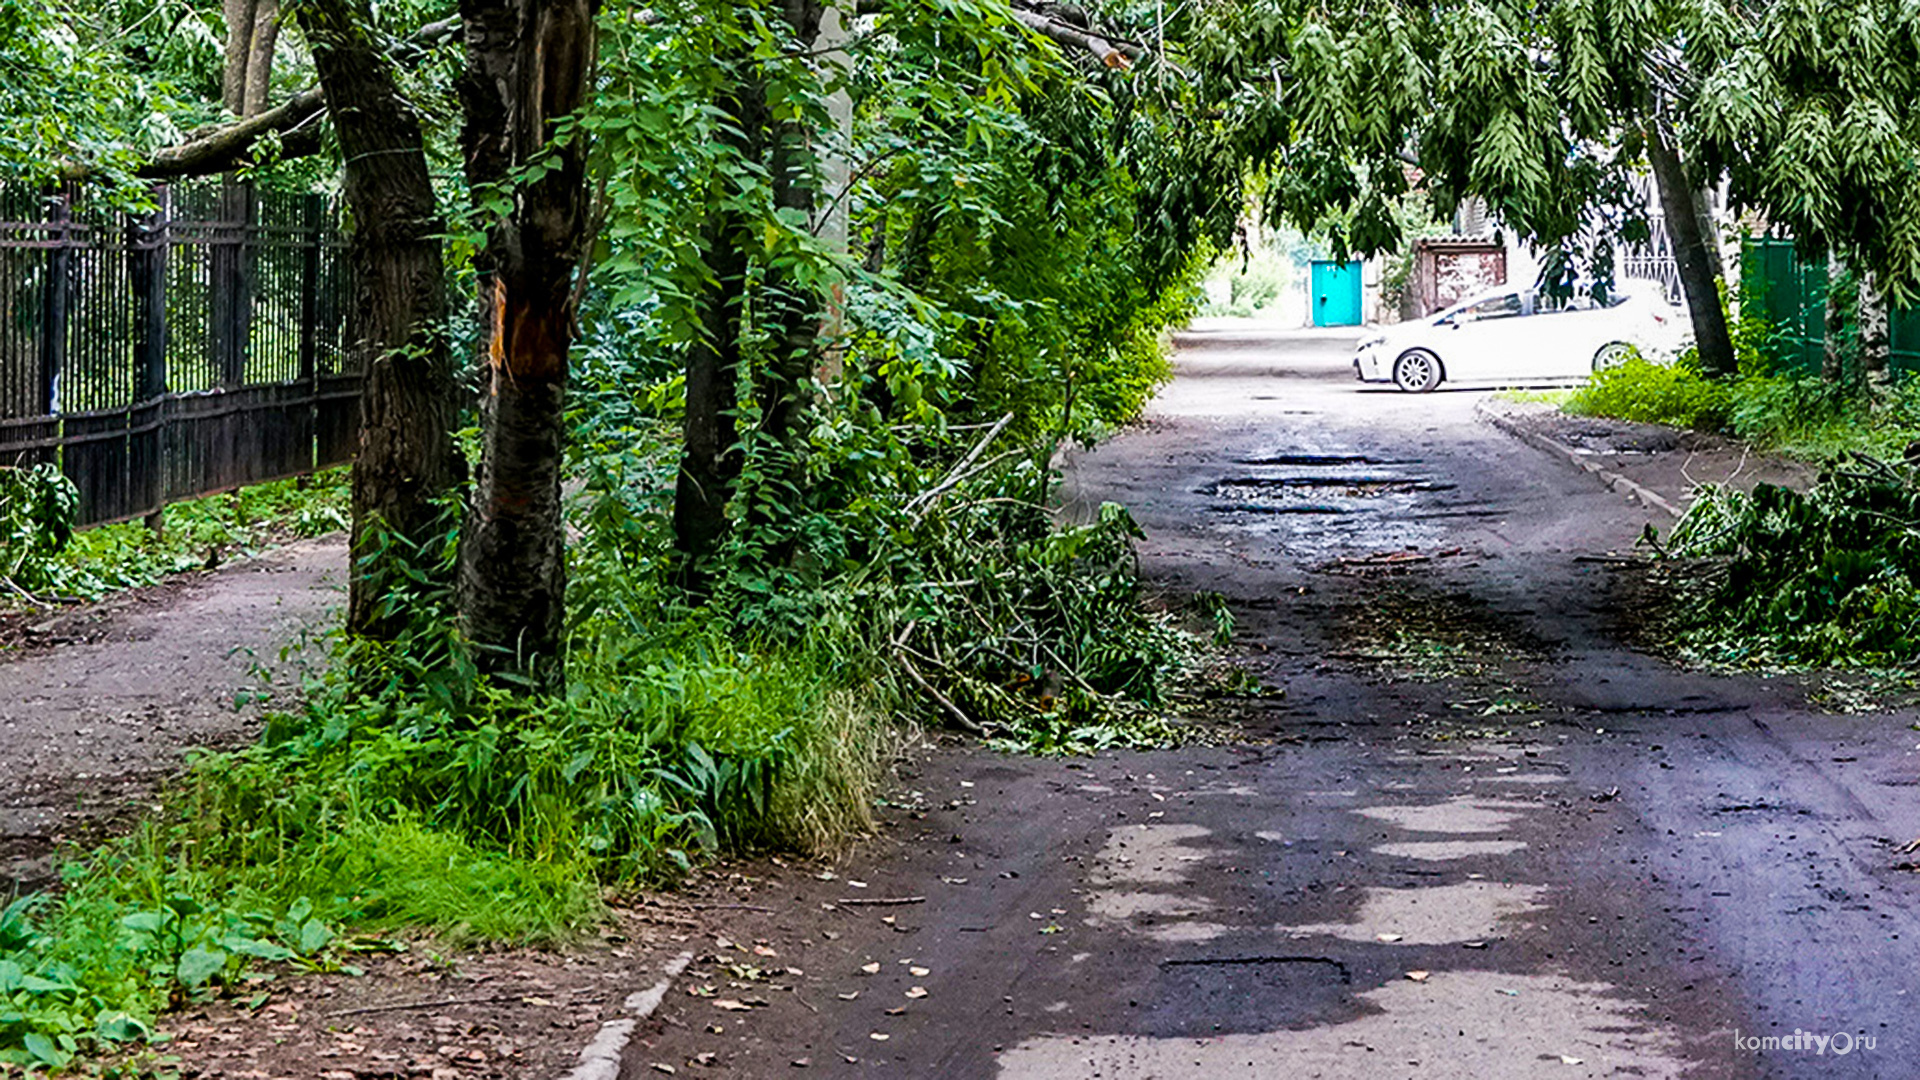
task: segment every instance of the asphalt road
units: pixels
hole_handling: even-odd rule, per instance
[[[1648,517],[1594,480],[1477,422],[1474,392],[1411,397],[1359,387],[1346,364],[1346,336],[1227,325],[1183,336],[1178,375],[1143,425],[1071,461],[1069,491],[1078,506],[1123,501],[1147,529],[1143,565],[1170,598],[1217,590],[1238,615],[1238,651],[1283,696],[1235,702],[1248,742],[1216,747],[1043,761],[954,746],[925,755],[890,799],[889,828],[826,879],[807,868],[774,865],[748,883],[727,941],[711,943],[631,1050],[628,1076],[666,1065],[684,1074],[1048,1078],[1920,1077],[1918,880],[1898,848],[1920,835],[1920,740],[1911,715],[1831,716],[1809,707],[1798,682],[1684,672],[1628,645],[1642,575],[1597,556],[1629,550]]]

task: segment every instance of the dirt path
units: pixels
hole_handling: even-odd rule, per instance
[[[1681,672],[1622,643],[1624,615],[1645,584],[1601,555],[1629,549],[1648,516],[1583,473],[1475,421],[1476,393],[1408,397],[1354,385],[1341,337],[1223,328],[1184,337],[1179,375],[1146,424],[1073,463],[1070,492],[1083,504],[1125,501],[1147,529],[1144,564],[1169,593],[1219,590],[1234,606],[1245,660],[1287,695],[1242,702],[1247,744],[1074,761],[1028,760],[959,747],[931,755],[890,799],[890,829],[829,880],[793,868],[759,887],[726,936],[703,955],[629,1056],[628,1077],[660,1064],[696,1074],[954,1077],[1902,1077],[1919,1075],[1917,883],[1895,846],[1920,835],[1920,770],[1910,716],[1828,716],[1809,710],[1796,683]],[[756,941],[793,967],[774,994],[730,971]]]
[[[344,599],[345,543],[338,535],[299,543],[43,620],[22,635],[22,645],[0,654],[0,849],[6,860],[0,876],[27,888],[45,880],[53,847],[92,820],[129,809],[156,778],[176,768],[189,747],[231,743],[249,736],[270,674],[281,680],[297,679],[301,655],[281,653],[329,627]]]

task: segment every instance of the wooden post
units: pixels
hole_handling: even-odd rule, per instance
[[[250,184],[229,180],[222,186],[219,235],[212,249],[212,350],[223,387],[234,388],[244,384],[251,319],[251,264],[254,203]]]
[[[320,275],[325,203],[324,196],[308,193],[303,199],[301,283],[301,310],[299,336],[299,379],[310,384],[316,379],[320,304]]]
[[[137,404],[165,394],[168,378],[166,356],[168,341],[166,286],[170,204],[170,190],[162,184],[155,192],[158,209],[133,222],[129,247],[129,271],[134,297],[134,373],[133,400]]]
[[[36,404],[40,412],[50,414],[57,411],[59,378],[67,349],[69,314],[72,308],[71,191],[64,190],[49,199],[49,239],[46,281],[42,299],[42,329]]]
[[[167,392],[167,366],[168,328],[166,294],[168,251],[170,240],[171,190],[165,184],[155,187],[156,210],[132,222],[128,247],[129,275],[134,301],[134,372],[130,415],[137,416],[145,403],[157,419],[164,409],[156,402]],[[164,522],[166,437],[164,431],[154,431],[147,440],[151,455],[143,460],[136,456],[134,468],[144,467],[155,475],[154,485],[159,497],[155,506],[143,521],[156,539],[163,533]]]

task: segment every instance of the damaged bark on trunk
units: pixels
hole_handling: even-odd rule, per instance
[[[523,686],[550,689],[562,686],[566,573],[560,478],[565,448],[564,409],[569,353],[575,337],[575,279],[591,233],[584,137],[577,134],[555,145],[556,122],[579,111],[586,101],[596,42],[594,0],[463,0],[461,8],[468,62],[460,90],[466,113],[463,147],[469,183],[476,193],[512,192],[512,210],[491,224],[480,261],[482,309],[488,317],[486,386],[482,406],[482,459],[461,541],[457,595],[462,624],[481,670],[518,676]],[[519,173],[538,159],[548,166],[533,180],[522,180]]]

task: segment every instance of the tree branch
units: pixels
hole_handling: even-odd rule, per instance
[[[1024,8],[1014,7],[1011,14],[1024,26],[1066,48],[1082,50],[1090,53],[1106,67],[1125,71],[1146,54],[1139,46],[1126,43],[1117,44],[1096,33]]]
[[[320,146],[319,130],[311,122],[325,110],[324,94],[317,85],[299,92],[278,106],[251,117],[192,133],[181,143],[157,150],[134,171],[142,179],[163,180],[227,172],[246,163],[259,139],[272,132],[283,136],[280,158],[289,159],[316,153]],[[460,17],[454,16],[424,25],[396,45],[392,52],[398,65],[406,68],[420,62],[429,52],[454,40],[461,27]],[[90,165],[80,164],[66,171],[69,179],[83,179],[94,171]]]
[[[310,87],[272,109],[249,118],[225,125],[176,145],[158,150],[136,169],[136,176],[148,179],[167,179],[226,171],[242,164],[258,139],[269,133],[287,134],[299,128],[325,109],[324,96],[318,87]]]

